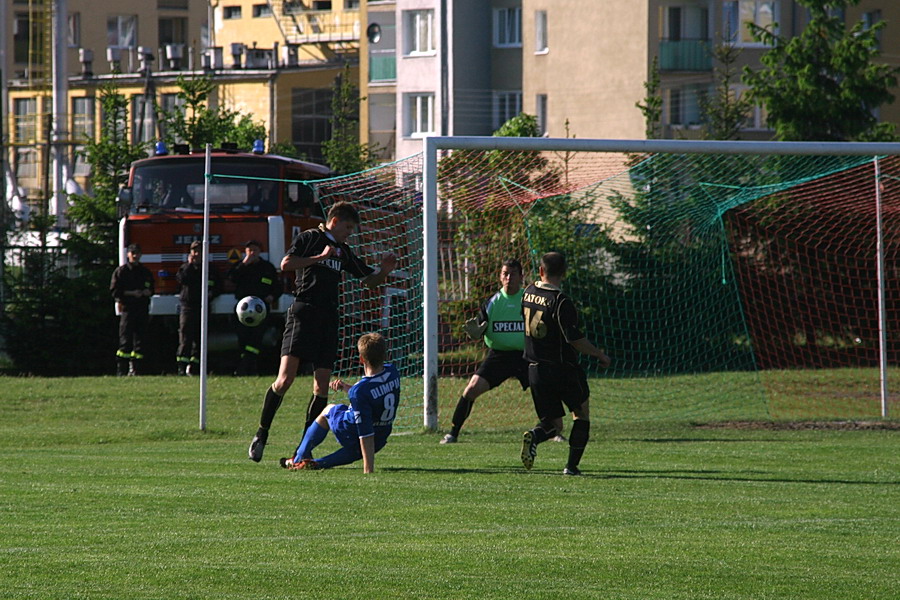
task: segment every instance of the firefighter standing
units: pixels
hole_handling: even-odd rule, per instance
[[[195,241],[191,244],[187,262],[181,265],[176,275],[176,279],[180,286],[179,299],[179,345],[177,351],[177,371],[179,375],[199,375],[200,357],[200,336],[203,280],[202,275],[202,242]],[[219,277],[214,265],[210,263],[208,281],[210,302],[219,291]]]
[[[283,286],[276,269],[271,263],[260,256],[261,246],[257,240],[250,240],[245,243],[245,254],[243,260],[235,264],[230,270],[227,277],[235,286],[235,298],[239,300],[247,296],[255,296],[264,300],[270,311],[283,292]],[[258,361],[265,329],[264,324],[254,327],[245,326],[235,319],[236,323],[240,353],[240,360],[236,373],[238,375],[258,375]]]
[[[110,291],[117,304],[120,315],[119,336],[119,347],[117,353],[117,375],[139,375],[139,361],[144,358],[142,344],[149,320],[150,299],[154,292],[154,281],[152,273],[140,263],[141,249],[138,244],[130,244],[127,249],[127,263],[116,268],[111,278]]]

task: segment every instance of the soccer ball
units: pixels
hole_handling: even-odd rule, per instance
[[[267,308],[265,302],[259,298],[254,296],[246,296],[236,304],[235,311],[238,319],[244,326],[253,327],[260,325],[265,319],[267,315]]]

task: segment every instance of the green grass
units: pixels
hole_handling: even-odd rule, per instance
[[[406,426],[377,457],[377,473],[364,477],[358,465],[321,472],[288,473],[278,468],[276,459],[293,449],[311,384],[299,380],[277,418],[264,462],[255,465],[245,457],[268,379],[212,378],[209,383],[208,431],[198,431],[197,380],[150,378],[0,379],[0,597],[7,599],[491,598],[695,598],[894,599],[900,586],[900,431],[744,430],[694,427],[688,421],[596,419],[580,478],[562,477],[566,444],[541,444],[534,471],[524,472],[519,461],[520,422],[533,420],[525,411],[482,430],[473,425],[455,446],[438,445],[439,436]],[[464,380],[443,380],[440,389],[443,411],[458,395]],[[506,393],[522,398],[511,385]]]

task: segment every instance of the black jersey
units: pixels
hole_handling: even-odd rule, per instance
[[[338,243],[327,234],[323,225],[318,228],[304,231],[295,237],[287,254],[300,257],[310,257],[320,255],[328,245],[335,247],[335,252],[325,260],[297,270],[295,296],[301,301],[320,306],[337,306],[339,298],[339,285],[342,279],[342,270],[361,280],[375,271],[354,255],[347,243]]]
[[[110,292],[115,300],[123,304],[127,311],[145,311],[149,309],[150,297],[143,295],[139,297],[124,294],[125,291],[140,291],[149,290],[152,296],[155,290],[153,276],[147,267],[140,263],[129,263],[117,267],[113,273],[110,285]]]
[[[529,362],[577,365],[577,351],[571,346],[571,342],[586,337],[579,327],[577,311],[571,299],[555,286],[539,281],[525,288],[522,303],[522,308],[525,325],[524,357]]]

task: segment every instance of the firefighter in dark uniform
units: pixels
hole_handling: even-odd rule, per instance
[[[250,240],[245,243],[245,254],[243,260],[235,264],[230,270],[227,277],[235,287],[234,295],[237,301],[247,296],[255,296],[261,298],[266,304],[270,312],[283,292],[283,285],[274,266],[268,261],[261,257],[261,244],[255,240]],[[235,319],[240,353],[240,360],[236,373],[238,375],[258,375],[258,361],[265,329],[265,324],[252,327],[245,326]]]
[[[177,351],[177,367],[179,375],[199,375],[200,355],[200,335],[203,281],[202,276],[202,242],[195,241],[191,244],[187,262],[183,263],[176,274],[176,279],[180,286],[179,299],[179,345]],[[219,276],[214,266],[210,263],[207,283],[209,290],[208,298],[211,302],[220,289]]]
[[[116,268],[111,278],[110,291],[117,304],[120,315],[119,338],[119,347],[117,353],[117,376],[140,374],[139,361],[144,358],[142,344],[149,320],[150,299],[154,292],[154,281],[152,273],[140,263],[141,249],[138,244],[130,244],[127,249],[127,263]]]

